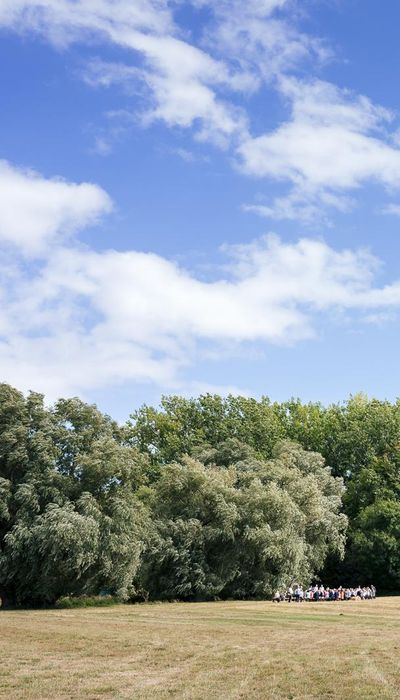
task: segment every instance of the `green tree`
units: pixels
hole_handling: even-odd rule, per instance
[[[375,583],[383,590],[400,590],[400,500],[382,500],[378,499],[372,504],[361,510],[352,524],[352,529],[350,535],[350,543],[347,560],[353,563],[353,569],[363,580]]]
[[[229,396],[225,398],[215,395],[206,394],[194,399],[187,399],[175,396],[162,398],[160,410],[144,406],[133,414],[127,429],[128,440],[141,451],[147,453],[153,462],[163,464],[179,459],[185,454],[192,454],[200,446],[206,444],[214,447],[231,437],[249,445],[265,457],[270,457],[277,442],[285,437],[281,419],[275,408],[266,397],[259,401],[242,397]]]
[[[124,444],[118,426],[92,406],[87,405],[77,399],[62,400],[51,410],[44,407],[42,395],[30,394],[27,398],[7,385],[0,385],[0,592],[4,604],[33,604],[52,603],[59,595],[98,592],[102,587],[125,598],[132,594],[132,581],[137,569],[149,526],[147,511],[137,497],[137,489],[146,482],[147,460],[134,449]]]
[[[213,449],[208,446],[198,449],[198,460],[186,457],[179,463],[165,466],[158,481],[153,487],[153,510],[156,528],[151,544],[144,556],[140,574],[141,586],[148,591],[151,598],[169,598],[200,599],[216,597],[264,597],[271,594],[276,586],[286,585],[296,579],[306,582],[323,563],[329,550],[343,552],[346,518],[340,512],[343,482],[332,477],[321,456],[304,450],[292,443],[282,443],[276,449],[274,458],[267,462],[258,459],[251,449],[232,439]]]

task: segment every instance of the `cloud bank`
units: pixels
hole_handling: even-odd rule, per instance
[[[52,245],[47,245],[49,238],[64,228],[77,230],[112,206],[106,193],[94,185],[48,180],[39,175],[3,164],[3,175],[12,188],[16,177],[19,186],[13,189],[14,216],[7,229],[7,217],[0,220],[4,240],[15,245],[14,252],[5,258],[1,271],[0,362],[3,378],[23,388],[43,388],[50,397],[78,392],[134,380],[173,388],[179,385],[184,369],[203,355],[221,359],[244,346],[288,345],[317,335],[321,316],[335,315],[338,311],[367,320],[400,306],[400,281],[381,288],[374,283],[381,263],[364,250],[336,250],[321,241],[304,238],[288,244],[272,234],[248,244],[224,248],[226,264],[213,281],[205,281],[175,262],[158,255],[133,250],[97,252],[81,246],[73,240],[52,239]],[[34,202],[32,223],[32,241],[23,227]],[[31,257],[31,265],[22,264],[27,250]],[[47,198],[38,196],[38,192],[51,195],[46,209]]]

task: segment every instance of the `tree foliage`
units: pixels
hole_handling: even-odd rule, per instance
[[[87,406],[77,399],[59,401],[51,411],[44,408],[42,395],[30,394],[28,398],[6,385],[0,386],[0,542],[0,592],[3,602],[18,604],[34,604],[53,603],[60,595],[95,592],[103,588],[126,598],[132,593],[133,579],[139,564],[148,526],[148,514],[135,493],[146,478],[146,460],[133,448],[122,443],[117,425],[92,406]]]
[[[318,403],[303,404],[296,399],[283,403],[237,397],[201,396],[196,399],[165,397],[159,409],[144,406],[123,426],[78,399],[61,399],[53,407],[45,407],[41,394],[31,393],[26,397],[6,384],[0,385],[0,595],[4,604],[36,605],[53,604],[60,596],[108,593],[122,598],[209,599],[216,597],[262,597],[296,580],[304,583],[319,575],[328,583],[374,582],[386,590],[400,589],[400,403],[371,400],[361,394],[342,404],[325,407]]]
[[[344,512],[349,518],[349,528],[344,560],[330,556],[321,576],[333,583],[354,583],[355,576],[365,581],[372,577],[379,588],[387,590],[400,590],[400,569],[399,565],[400,541],[395,532],[392,537],[384,536],[381,525],[366,534],[368,515],[386,501],[394,511],[399,501],[400,487],[400,400],[393,403],[371,399],[361,394],[352,397],[346,402],[325,407],[318,403],[303,404],[296,399],[281,403],[274,403],[264,396],[260,401],[243,397],[202,396],[196,399],[173,397],[164,398],[158,411],[144,406],[133,415],[126,431],[130,444],[139,446],[154,464],[161,465],[171,460],[178,460],[186,452],[195,456],[199,450],[217,449],[221,442],[234,438],[251,447],[259,457],[270,459],[278,442],[284,440],[295,441],[305,449],[320,453],[331,468],[333,476],[341,476],[345,481]],[[373,560],[386,562],[371,569]]]
[[[286,585],[294,580],[309,581],[314,572],[323,564],[328,551],[343,553],[346,518],[340,511],[343,481],[332,477],[321,456],[304,450],[292,443],[277,444],[273,459],[266,461],[258,460],[252,450],[233,440],[221,444],[215,451],[207,449],[195,459],[187,457],[176,463],[166,465],[153,489],[153,513],[156,527],[151,543],[144,556],[141,572],[143,586],[152,598],[173,598],[200,599],[216,597],[266,597],[278,586]]]

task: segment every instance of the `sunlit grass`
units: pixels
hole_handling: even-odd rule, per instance
[[[260,698],[282,700],[319,700],[323,698],[347,700],[393,700],[399,698],[400,678],[400,597],[339,603],[278,604],[259,602],[232,602],[189,604],[159,604],[68,610],[0,612],[0,697],[9,699],[126,698],[148,699],[152,698],[207,699]]]

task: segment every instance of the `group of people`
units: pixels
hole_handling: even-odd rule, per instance
[[[282,591],[277,590],[272,600],[277,603],[285,601],[289,602],[332,601],[339,601],[355,599],[374,599],[376,596],[376,588],[372,585],[364,587],[359,586],[355,588],[344,587],[334,588],[325,587],[322,585],[315,585],[308,588],[304,588],[300,585],[289,586],[286,590]]]

